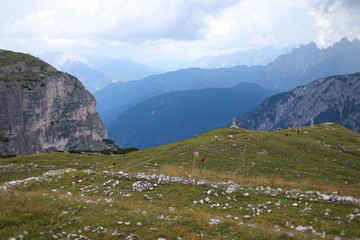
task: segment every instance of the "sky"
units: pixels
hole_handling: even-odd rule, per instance
[[[271,46],[279,48],[294,47],[314,41],[320,48],[329,46],[346,36],[349,40],[360,39],[360,0],[192,0],[30,0],[0,0],[0,48],[40,55],[39,54],[52,51],[72,51],[78,53],[101,54],[119,58],[126,58],[145,63],[161,59],[173,58],[190,60],[203,56],[224,54],[244,50]]]

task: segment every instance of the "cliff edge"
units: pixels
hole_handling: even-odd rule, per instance
[[[107,147],[103,140],[107,138],[107,132],[96,111],[96,102],[93,96],[87,91],[79,80],[72,76],[57,70],[39,59],[27,54],[13,52],[0,49],[0,155],[7,155],[11,154],[22,155],[47,152],[58,150],[67,151],[72,149],[83,150],[100,150]]]

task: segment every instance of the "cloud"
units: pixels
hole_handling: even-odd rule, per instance
[[[10,49],[32,52],[42,52],[52,50],[96,51],[137,59],[166,58],[166,57],[193,58],[205,55],[212,55],[244,49],[255,48],[267,46],[284,47],[291,47],[314,41],[320,46],[327,47],[346,35],[349,39],[360,38],[360,1],[356,0],[271,0],[267,1],[259,0],[145,0],[51,0],[35,0],[31,1],[13,0],[0,7],[0,45]]]
[[[146,1],[140,0],[124,1],[76,0],[56,0],[46,2],[42,1],[38,1],[24,2],[19,8],[26,8],[32,4],[31,10],[26,14],[22,11],[18,14],[10,15],[4,11],[0,12],[4,14],[6,23],[1,28],[4,34],[21,36],[34,34],[35,35],[42,33],[52,37],[79,38],[77,37],[97,36],[105,38],[113,38],[121,41],[138,42],[143,42],[162,38],[178,40],[191,40],[201,38],[201,30],[207,27],[206,17],[211,16],[215,16],[224,9],[238,2],[240,0],[224,0],[220,1],[212,0],[205,1],[199,0],[184,1],[180,0],[156,0]]]

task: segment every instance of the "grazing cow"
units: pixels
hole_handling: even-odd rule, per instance
[[[195,151],[193,154],[195,158],[196,156],[196,159],[199,155],[199,151]]]
[[[201,160],[201,164],[205,164],[206,160],[206,158],[204,156]]]
[[[309,133],[309,131],[305,131],[302,133],[307,134]]]
[[[229,139],[233,139],[238,135],[234,134],[231,134],[229,135],[228,136]]]
[[[291,135],[290,131],[286,131],[285,136],[291,136]]]
[[[116,166],[116,162],[115,162],[112,163],[114,168]]]

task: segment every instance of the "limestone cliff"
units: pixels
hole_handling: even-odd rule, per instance
[[[72,149],[100,150],[106,147],[103,139],[107,139],[107,132],[96,111],[96,103],[94,98],[84,87],[81,82],[74,77],[59,71],[42,61],[30,55],[8,51],[0,50],[0,155],[6,155],[11,154],[22,155],[60,150],[66,151]]]
[[[258,130],[263,130],[267,131],[279,128],[289,128],[305,126],[309,126],[313,117],[315,125],[325,122],[334,122],[342,125],[360,134],[360,73],[341,75],[319,79],[305,86],[298,87],[291,91],[275,95],[265,100],[253,111],[246,114],[240,121],[239,126],[244,128]]]

